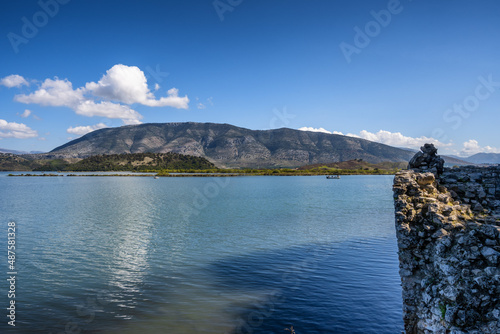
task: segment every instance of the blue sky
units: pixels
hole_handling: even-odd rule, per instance
[[[361,137],[395,146],[416,148],[428,140],[437,143],[440,153],[470,155],[481,151],[500,153],[500,138],[497,134],[500,121],[500,1],[435,1],[275,0],[92,1],[66,0],[0,1],[0,147],[26,151],[48,151],[93,129],[142,123],[187,121],[226,123],[253,129],[264,129],[285,127],[325,131]]]

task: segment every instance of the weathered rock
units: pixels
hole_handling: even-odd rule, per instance
[[[498,264],[500,253],[489,247],[484,247],[481,251],[481,253],[487,260],[490,264],[494,265]]]
[[[500,334],[500,166],[480,167],[467,166],[453,169],[444,169],[440,175],[428,173],[429,168],[417,168],[396,174],[394,182],[394,194],[396,211],[396,230],[398,241],[403,296],[405,329],[407,334],[422,333],[463,333]]]
[[[480,212],[484,210],[484,208],[480,203],[476,203],[473,208],[473,212],[474,211]]]
[[[419,185],[421,186],[425,186],[433,184],[435,180],[435,177],[433,173],[424,173],[424,174],[417,176],[416,180]]]
[[[433,144],[425,144],[420,148],[422,152],[417,152],[412,158],[409,162],[408,169],[423,169],[431,171],[435,169],[437,174],[442,174],[443,171],[444,161],[441,157],[437,155],[437,150]]]

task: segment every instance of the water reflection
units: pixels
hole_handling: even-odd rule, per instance
[[[400,291],[394,235],[392,193],[385,177],[346,177],[333,183],[321,177],[255,177],[235,178],[194,215],[183,215],[182,204],[191,203],[196,189],[204,189],[208,178],[132,178],[92,177],[64,178],[64,183],[48,178],[0,178],[0,184],[10,195],[4,199],[7,210],[0,212],[2,220],[14,214],[18,217],[22,278],[19,282],[22,293],[23,317],[19,322],[27,332],[62,332],[72,322],[84,333],[226,333],[251,331],[255,333],[282,333],[285,326],[293,325],[303,333],[328,332],[348,332],[352,325],[368,333],[396,333],[400,327]],[[374,321],[384,327],[374,327]]]
[[[103,331],[107,333],[137,333],[141,332],[182,334],[186,333],[285,333],[283,329],[292,325],[300,333],[357,333],[390,334],[400,332],[402,327],[401,294],[397,272],[396,249],[392,239],[370,239],[331,244],[312,244],[278,250],[269,250],[220,259],[207,266],[185,272],[181,279],[169,282],[168,287],[156,295],[154,299],[158,306],[138,313],[133,322],[119,323],[111,330]]]

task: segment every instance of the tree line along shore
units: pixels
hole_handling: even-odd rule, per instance
[[[141,173],[154,173],[159,176],[167,176],[174,177],[194,175],[219,175],[224,176],[247,175],[277,175],[282,176],[305,175],[391,175],[406,167],[406,162],[383,162],[374,164],[358,159],[348,161],[308,165],[295,168],[283,168],[279,166],[268,166],[260,168],[219,168],[205,158],[173,153],[136,153],[130,154],[96,155],[81,159],[70,158],[64,159],[26,159],[21,156],[12,154],[0,154],[0,171],[67,172],[131,172],[133,176],[137,176]],[[62,175],[77,176],[82,174],[41,174],[11,174],[26,176],[58,176]],[[105,174],[115,176],[124,176],[124,174]],[[104,174],[94,174],[99,177]]]

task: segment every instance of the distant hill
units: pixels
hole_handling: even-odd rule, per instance
[[[471,164],[500,164],[500,154],[498,153],[478,153],[468,157],[461,157],[453,155],[448,156],[463,161],[464,161]]]
[[[8,149],[0,148],[0,153],[9,153],[18,155],[29,154],[34,154],[45,153],[41,151],[34,151],[28,152],[24,151],[12,150]]]
[[[19,151],[15,150],[11,150],[2,148],[0,148],[0,153],[7,153],[16,154],[20,154],[29,153],[27,152]]]
[[[159,171],[165,169],[181,169],[186,170],[193,169],[200,170],[215,169],[216,167],[205,158],[189,156],[175,153],[146,153],[92,156],[84,159],[73,158],[59,159],[27,159],[22,156],[9,153],[0,153],[0,171],[102,171],[137,171],[152,170]]]
[[[190,156],[174,153],[135,153],[132,154],[97,155],[89,157],[74,163],[65,163],[60,160],[54,160],[45,165],[34,170],[41,171],[54,170],[69,171],[138,171],[153,170],[158,171],[164,169],[191,169],[202,170],[215,168],[215,166],[205,158]]]
[[[458,158],[451,156],[449,156],[441,155],[445,162],[445,166],[448,167],[450,167],[456,165],[469,165],[474,164],[474,163],[467,161],[463,159]]]
[[[476,164],[500,164],[500,154],[498,153],[478,153],[466,158],[463,159],[467,161]]]
[[[227,124],[203,123],[164,123],[135,125],[97,130],[52,150],[47,156],[58,157],[70,156],[79,157],[100,154],[112,154],[154,152],[159,153],[172,152],[204,157],[219,166],[236,167],[294,167],[317,163],[327,163],[357,159],[373,163],[385,161],[408,161],[413,156],[412,152],[358,138],[339,135],[295,130],[286,128],[271,130],[252,130]]]
[[[0,153],[0,171],[30,171],[34,168],[39,167],[40,165],[31,160],[26,159],[20,156],[10,153]]]

